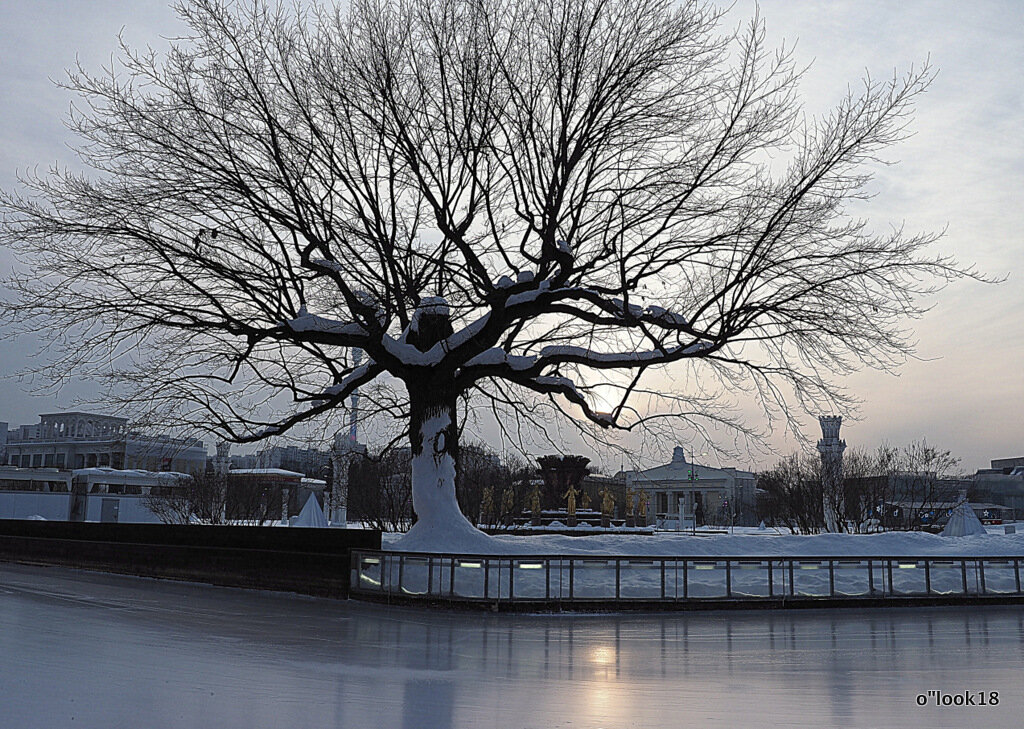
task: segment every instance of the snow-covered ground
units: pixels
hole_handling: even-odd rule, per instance
[[[833,534],[793,535],[775,530],[761,530],[754,528],[736,528],[734,534],[709,534],[698,536],[676,532],[658,532],[653,535],[635,535],[613,534],[583,537],[573,537],[561,535],[498,536],[485,540],[454,537],[437,544],[421,545],[414,549],[399,543],[403,535],[388,533],[383,536],[384,549],[441,552],[455,554],[660,556],[677,557],[754,557],[817,556],[825,557],[864,556],[882,557],[975,556],[1024,557],[1024,524],[1018,524],[1017,534],[1005,535],[1003,526],[989,526],[986,534],[960,537],[947,537],[921,532],[889,532],[871,535]]]

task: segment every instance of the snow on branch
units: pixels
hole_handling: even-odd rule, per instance
[[[714,343],[707,341],[699,341],[688,345],[672,347],[661,350],[653,350],[638,352],[599,352],[583,347],[560,345],[548,346],[541,349],[540,356],[541,364],[569,362],[595,367],[637,367],[673,361],[684,357],[693,356],[715,347]]]
[[[344,322],[308,313],[305,307],[301,307],[298,316],[292,319],[280,322],[280,326],[286,327],[295,332],[319,332],[347,336],[366,336],[367,332],[362,325],[352,322]]]

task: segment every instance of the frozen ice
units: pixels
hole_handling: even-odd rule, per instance
[[[633,615],[509,615],[400,608],[49,568],[0,564],[0,724],[6,729],[140,727],[155,729],[321,727],[392,727],[404,729],[497,729],[531,727],[927,727],[1011,727],[1019,723],[1018,687],[1024,635],[1019,607],[997,607],[676,613]],[[917,706],[916,697],[931,690],[955,693],[999,692],[999,705],[982,707]]]

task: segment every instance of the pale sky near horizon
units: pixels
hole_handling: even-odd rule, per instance
[[[912,137],[889,154],[900,163],[882,171],[872,188],[877,197],[857,211],[869,218],[876,232],[901,224],[910,232],[946,230],[936,248],[1005,281],[997,285],[959,281],[932,299],[933,309],[914,326],[920,360],[908,362],[898,373],[861,372],[844,383],[864,401],[856,420],[844,422],[843,435],[849,445],[873,449],[885,441],[899,446],[921,437],[961,458],[965,472],[988,466],[990,459],[1024,456],[1024,290],[1020,283],[1024,265],[1024,76],[1024,2],[988,0],[966,3],[949,0],[759,0],[771,43],[796,42],[795,57],[801,65],[812,64],[800,86],[808,112],[823,112],[868,72],[878,79],[929,59],[939,74],[916,108]],[[72,161],[71,138],[62,124],[72,97],[50,83],[78,59],[95,70],[112,56],[120,29],[134,45],[151,43],[158,48],[181,26],[163,0],[6,0],[0,8],[0,187],[11,189],[16,170]],[[38,414],[71,408],[74,396],[89,392],[84,384],[52,397],[31,396],[23,381],[0,379],[0,420],[14,425],[38,422]],[[0,378],[30,367],[34,341],[0,342]],[[727,19],[736,24],[754,11],[754,0],[738,0]],[[753,456],[726,464],[755,469],[771,464],[776,455]],[[782,454],[797,447],[791,436],[776,432],[769,441]],[[817,423],[810,414],[803,417],[805,436],[818,438]],[[0,277],[10,272],[11,256],[0,244]],[[635,465],[650,467],[662,461],[655,456]],[[664,443],[661,456],[669,457],[673,443]],[[601,463],[609,471],[617,463]]]

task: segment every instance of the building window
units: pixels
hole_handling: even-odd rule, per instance
[[[56,456],[56,464],[57,468],[64,468],[66,463],[66,453],[57,453]]]
[[[42,463],[42,454],[33,454],[31,463],[33,468],[41,467]]]
[[[44,455],[44,467],[54,467],[54,453],[49,453]]]
[[[85,467],[85,459],[84,454],[75,454],[75,468],[80,469]]]
[[[110,457],[109,453],[100,453],[99,456],[98,465],[101,467],[109,467],[110,463]]]

